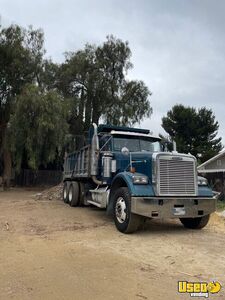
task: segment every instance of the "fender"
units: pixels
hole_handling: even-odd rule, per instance
[[[213,193],[211,188],[208,186],[198,186],[198,196],[201,197],[213,197]]]
[[[116,190],[121,187],[127,187],[132,197],[147,197],[154,196],[155,194],[152,186],[151,183],[147,184],[134,184],[132,178],[132,177],[135,173],[134,174],[129,172],[121,172],[116,175],[113,179],[110,189],[109,201],[107,207],[107,214],[111,216],[113,209],[113,196]]]
[[[123,172],[119,173],[114,177],[111,186],[112,191],[113,189],[113,187],[117,185],[117,186],[119,187],[123,185],[118,185],[116,184],[119,182],[124,182],[128,188],[131,195],[132,196],[137,196],[135,197],[142,196],[154,196],[155,194],[151,183],[147,184],[134,184],[132,178],[132,176],[136,173],[126,172]]]
[[[151,183],[147,184],[133,184],[132,176],[135,175],[133,173],[124,171],[117,174],[113,179],[110,190],[109,200],[107,208],[107,214],[111,214],[112,212],[113,206],[112,208],[113,200],[112,202],[113,196],[114,194],[117,189],[121,187],[127,187],[132,197],[143,197],[154,196],[155,194]]]

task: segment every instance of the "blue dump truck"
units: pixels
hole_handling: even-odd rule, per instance
[[[131,233],[141,228],[147,218],[179,218],[184,227],[194,229],[200,229],[207,225],[211,213],[215,211],[216,201],[206,179],[197,175],[197,159],[190,154],[181,154],[176,151],[168,152],[164,148],[159,137],[152,136],[149,130],[108,125],[99,125],[93,124],[89,131],[88,141],[87,145],[76,152],[67,155],[64,166],[63,187],[63,200],[71,206],[85,206],[92,205],[106,209],[108,214],[112,214],[117,229],[124,233]]]

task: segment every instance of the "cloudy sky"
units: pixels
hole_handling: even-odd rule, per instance
[[[35,28],[43,28],[45,35],[47,55],[57,62],[62,62],[64,58],[63,53],[67,51],[73,51],[83,47],[87,43],[103,43],[107,34],[112,34],[119,38],[129,41],[132,54],[133,70],[128,74],[131,79],[143,79],[153,93],[150,101],[154,111],[152,117],[143,121],[140,126],[151,129],[156,134],[163,131],[161,127],[161,119],[172,106],[177,103],[198,107],[206,106],[214,111],[220,124],[219,136],[222,136],[225,144],[225,60],[225,1],[221,0],[132,0],[38,0],[0,0],[0,8],[1,22],[3,26],[15,23],[24,26],[32,24]]]

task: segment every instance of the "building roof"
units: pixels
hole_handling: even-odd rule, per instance
[[[225,150],[221,152],[213,157],[202,164],[198,166],[198,170],[205,170],[205,167],[210,163],[216,160],[224,155],[225,155]],[[221,171],[220,169],[219,171]]]

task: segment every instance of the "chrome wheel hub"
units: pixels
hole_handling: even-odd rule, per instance
[[[119,197],[116,202],[116,208],[115,206],[116,213],[116,217],[119,223],[124,223],[126,219],[126,205],[125,200],[121,197]]]
[[[70,189],[69,192],[68,199],[70,203],[72,200],[73,195],[72,194],[72,189]]]
[[[63,192],[63,196],[64,200],[66,199],[67,195],[66,187]]]

